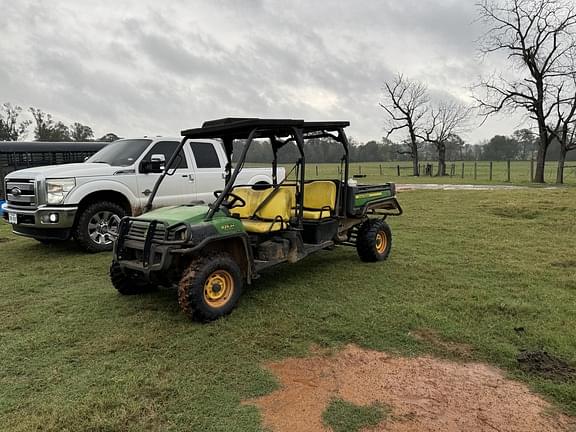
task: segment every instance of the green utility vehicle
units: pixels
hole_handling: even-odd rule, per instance
[[[203,203],[161,208],[150,211],[156,193],[163,179],[175,172],[170,167],[177,166],[178,150],[164,166],[158,160],[153,168],[162,173],[151,194],[143,216],[122,218],[114,248],[110,274],[113,285],[121,294],[136,294],[158,286],[178,286],[179,304],[186,315],[197,321],[211,321],[229,313],[236,305],[245,285],[253,282],[262,270],[283,263],[294,263],[317,251],[331,249],[337,245],[354,246],[361,260],[368,262],[383,261],[389,256],[392,242],[391,230],[385,221],[387,216],[399,215],[403,212],[396,198],[394,184],[370,185],[357,185],[354,180],[349,180],[349,144],[344,131],[350,122],[309,122],[287,119],[270,120],[243,118],[230,118],[205,122],[202,127],[183,131],[182,147],[188,140],[221,139],[227,158],[224,190],[214,192],[215,201],[207,205]],[[306,149],[309,139],[330,139],[342,146],[341,179],[306,180]],[[254,140],[265,140],[271,147],[273,178],[272,184],[238,185],[236,180]],[[282,180],[278,180],[278,153],[290,146],[297,157],[292,169]],[[232,153],[240,145],[242,151],[233,169]]]

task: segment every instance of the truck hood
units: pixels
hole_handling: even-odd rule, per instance
[[[43,177],[44,178],[53,178],[110,176],[119,171],[133,170],[133,167],[120,167],[99,163],[72,163],[68,164],[36,167],[15,171],[5,176],[9,179],[26,179]]]

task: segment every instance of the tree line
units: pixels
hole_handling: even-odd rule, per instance
[[[445,161],[493,161],[516,160],[530,160],[535,159],[538,146],[538,136],[528,129],[518,129],[511,136],[497,135],[481,143],[475,144],[466,143],[459,135],[453,134],[445,142]],[[408,161],[412,160],[411,154],[406,150],[406,143],[397,143],[384,136],[380,141],[372,140],[362,144],[350,138],[350,161],[355,162],[396,161]],[[343,155],[343,149],[341,145],[329,139],[313,139],[306,142],[306,162],[311,163],[339,163]],[[254,141],[247,155],[247,162],[256,163],[270,163],[273,159],[272,149],[265,141]],[[437,160],[437,148],[435,143],[418,142],[419,161],[430,161]],[[299,152],[294,145],[288,144],[278,152],[278,159],[280,163],[287,164],[294,163],[299,157]],[[547,156],[548,160],[559,160],[560,148],[559,143],[553,143],[549,149]],[[235,160],[239,157],[241,142],[234,152]],[[576,152],[569,155],[568,160],[576,160]]]
[[[34,120],[19,120],[23,108],[5,102],[0,108],[0,141],[15,141],[24,139],[32,126],[35,141],[98,141],[111,142],[121,138],[112,132],[95,139],[92,128],[77,121],[68,126],[62,122],[54,120],[51,114],[35,108],[29,108]],[[443,143],[445,148],[444,155],[446,161],[473,160],[495,161],[500,160],[529,160],[535,158],[538,147],[538,135],[528,129],[518,129],[510,136],[496,135],[485,142],[474,144],[467,143],[456,133],[450,134]],[[350,137],[350,160],[354,162],[387,161],[405,161],[412,160],[412,154],[406,142],[394,142],[386,136],[378,140],[372,140],[361,143]],[[341,160],[343,153],[342,146],[328,139],[314,139],[307,142],[306,155],[308,163],[336,163]],[[247,161],[254,163],[268,163],[273,159],[270,146],[262,142],[255,141],[248,154]],[[417,141],[418,160],[432,161],[438,158],[438,143],[422,141]],[[278,154],[280,163],[290,163],[296,161],[300,154],[294,146],[287,145]],[[547,160],[556,160],[560,158],[561,148],[558,142],[552,141],[547,153]],[[576,152],[568,155],[567,160],[576,160]]]
[[[93,129],[89,126],[76,122],[70,125],[66,125],[61,121],[56,121],[52,115],[34,107],[28,108],[33,120],[22,120],[20,117],[22,113],[22,107],[7,102],[0,105],[0,141],[17,141],[22,139],[27,136],[30,127],[33,126],[34,139],[38,141],[61,142],[65,141],[72,142],[100,141],[111,142],[120,138],[114,133],[108,133],[101,137],[95,139]]]

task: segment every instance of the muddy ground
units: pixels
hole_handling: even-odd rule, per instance
[[[463,431],[552,432],[576,430],[575,420],[556,411],[550,404],[531,392],[525,385],[508,379],[496,368],[481,363],[460,363],[429,357],[405,358],[350,346],[335,354],[318,353],[306,358],[293,358],[266,365],[279,380],[282,388],[266,396],[245,402],[260,407],[264,425],[276,432],[322,432],[331,430],[322,423],[322,415],[331,399],[338,398],[362,406],[378,403],[390,407],[391,413],[381,423],[368,430],[405,432],[436,431],[448,432]]]

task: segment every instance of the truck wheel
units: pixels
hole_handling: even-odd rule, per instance
[[[82,210],[78,217],[74,233],[74,237],[83,249],[92,253],[112,250],[113,240],[110,233],[116,233],[118,228],[118,221],[114,216],[121,218],[126,214],[125,209],[118,204],[111,202],[103,201],[91,204]]]
[[[118,263],[112,262],[109,273],[111,282],[119,293],[125,295],[134,295],[152,291],[157,287],[153,285],[131,277],[124,273]]]
[[[202,322],[213,321],[231,312],[237,303],[243,289],[244,281],[240,267],[232,257],[225,253],[217,253],[207,256],[194,258],[184,273],[179,285],[178,294],[179,303],[182,310],[189,318]]]
[[[365,262],[371,262],[382,261],[388,258],[391,250],[392,242],[392,235],[389,225],[383,220],[368,220],[361,225],[358,231],[356,243],[357,252],[361,260]]]

